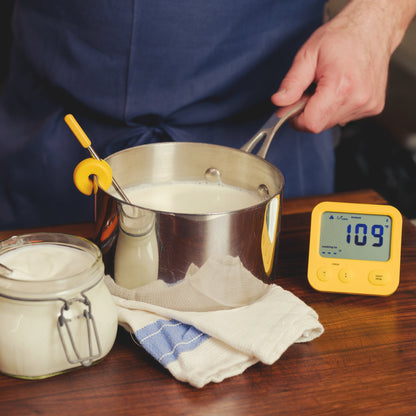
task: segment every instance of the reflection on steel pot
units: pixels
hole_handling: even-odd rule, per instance
[[[99,188],[96,198],[96,242],[102,250],[107,271],[128,288],[140,285],[139,281],[133,282],[137,270],[149,273],[140,277],[141,282],[148,282],[156,276],[168,282],[174,282],[183,278],[191,264],[201,266],[212,256],[231,256],[240,258],[244,266],[260,279],[267,279],[273,276],[276,264],[276,251],[280,226],[280,210],[284,180],[280,170],[260,157],[244,151],[223,146],[199,143],[187,143],[177,142],[149,144],[126,149],[109,156],[106,160],[110,165],[119,184],[126,190],[138,184],[154,185],[155,193],[161,184],[198,183],[202,190],[208,184],[216,183],[220,187],[239,188],[256,194],[259,198],[256,203],[236,209],[201,213],[167,211],[143,206],[140,202],[130,205],[120,200],[112,188],[106,192]],[[147,264],[138,266],[144,257]]]
[[[144,210],[137,207],[125,204],[119,204],[119,230],[115,253],[114,264],[114,276],[116,283],[129,289],[144,285],[158,278],[158,246],[155,227],[155,213],[149,210]]]
[[[158,278],[168,282],[176,282],[184,277],[190,265],[202,266],[209,258],[230,256],[239,257],[243,265],[257,277],[267,281],[275,275],[276,253],[280,229],[281,207],[284,178],[278,168],[264,160],[272,140],[280,127],[286,120],[302,111],[309,97],[305,96],[296,104],[285,109],[281,117],[272,116],[263,128],[252,137],[240,150],[222,146],[200,143],[159,143],[133,147],[106,157],[120,186],[125,190],[144,183],[152,198],[152,204],[141,195],[131,205],[119,199],[116,192],[110,188],[107,192],[99,188],[96,198],[96,243],[101,247],[108,272],[125,287],[134,287]],[[191,184],[192,195],[172,192],[173,187],[179,188],[178,184]],[[225,206],[212,204],[213,198],[227,202]],[[263,141],[257,156],[249,153]],[[254,201],[247,202],[247,193],[255,197]],[[217,185],[213,197],[211,184]],[[217,192],[225,193],[226,197],[218,197]],[[244,194],[234,193],[237,188]],[[155,202],[160,193],[164,196]],[[227,203],[234,198],[232,205]]]

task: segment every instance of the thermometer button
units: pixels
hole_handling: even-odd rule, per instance
[[[344,283],[348,283],[352,281],[354,277],[354,273],[352,270],[348,269],[341,269],[338,275],[339,280]]]
[[[379,286],[383,286],[387,284],[390,280],[390,277],[388,273],[383,271],[371,271],[368,276],[368,279],[371,284]]]
[[[331,268],[325,267],[320,267],[317,271],[317,278],[321,281],[325,282],[331,279],[333,275],[333,271]]]

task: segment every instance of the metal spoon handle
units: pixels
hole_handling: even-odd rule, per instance
[[[121,196],[124,201],[131,204],[131,202],[128,198],[127,196],[114,177],[113,175],[112,177],[112,184],[115,189],[120,196]],[[91,145],[87,147],[87,149],[92,157],[98,160],[101,160]]]
[[[0,274],[2,274],[7,277],[9,277],[13,272],[14,271],[5,265],[1,263],[0,264]]]

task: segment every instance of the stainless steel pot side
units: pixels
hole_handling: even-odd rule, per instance
[[[242,150],[216,145],[200,143],[168,142],[143,145],[126,149],[111,155],[105,159],[112,167],[113,173],[121,187],[126,188],[140,183],[153,184],[174,181],[221,181],[225,184],[259,192],[265,199],[260,203],[252,207],[231,212],[204,214],[186,214],[139,209],[143,218],[148,217],[154,227],[158,249],[158,278],[168,282],[175,282],[182,279],[192,263],[200,267],[212,256],[228,256],[239,257],[245,267],[257,277],[263,280],[271,278],[274,274],[276,263],[276,249],[278,244],[282,195],[284,179],[278,168],[258,156]],[[99,188],[95,200],[96,233],[95,242],[101,248],[107,272],[113,276],[116,243],[120,229],[120,213],[126,211],[127,204],[117,197],[112,189],[106,192]]]
[[[114,269],[115,252],[121,224],[125,235],[137,233],[152,233],[152,239],[157,245],[154,263],[145,267],[158,278],[168,282],[176,282],[184,277],[190,265],[202,266],[209,258],[230,256],[239,257],[244,266],[260,279],[268,281],[275,275],[278,242],[279,238],[284,178],[279,169],[265,160],[270,145],[280,126],[288,119],[303,111],[308,99],[306,94],[297,104],[279,110],[280,118],[275,115],[239,150],[223,146],[200,143],[174,142],[150,144],[125,149],[106,158],[120,186],[125,188],[139,184],[151,184],[188,181],[211,181],[258,192],[264,199],[255,206],[230,212],[203,214],[187,214],[144,209],[138,205],[131,205],[118,198],[114,188],[106,192],[99,188],[96,197],[96,243],[102,250],[107,273],[114,277],[114,270],[121,266],[119,260]],[[261,142],[261,146],[256,156],[251,153]]]

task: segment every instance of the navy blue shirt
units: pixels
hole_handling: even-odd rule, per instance
[[[324,0],[105,0],[17,0],[13,19],[13,44],[9,79],[2,91],[0,108],[0,229],[92,220],[94,198],[79,194],[72,181],[73,168],[89,154],[78,143],[63,120],[65,113],[72,113],[90,137],[101,158],[126,147],[160,141],[190,141],[214,143],[239,148],[259,129],[275,110],[270,100],[288,69],[297,50],[322,21]],[[318,135],[295,132],[286,123],[279,132],[266,158],[280,168],[285,177],[285,197],[332,192],[334,159],[331,132]]]

